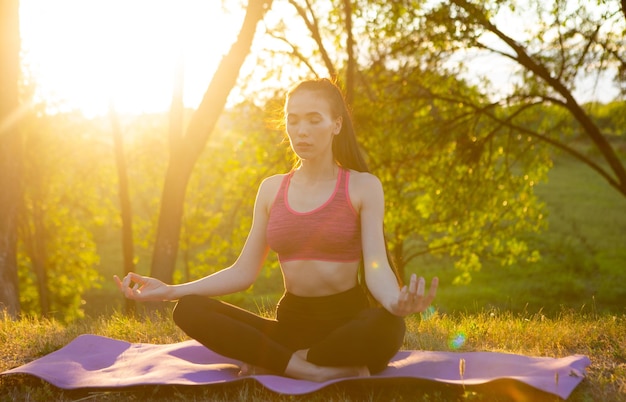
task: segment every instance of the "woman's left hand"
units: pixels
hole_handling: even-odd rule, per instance
[[[438,285],[438,277],[433,278],[430,288],[427,295],[425,295],[425,280],[422,276],[418,279],[416,275],[412,273],[409,285],[403,286],[398,295],[398,299],[390,304],[390,312],[399,316],[404,316],[415,313],[419,313],[425,311],[431,303],[435,297]]]

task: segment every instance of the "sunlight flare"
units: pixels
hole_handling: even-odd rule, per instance
[[[235,39],[241,23],[242,10],[228,11],[223,9],[220,2],[193,0],[179,1],[63,0],[52,2],[40,0],[22,0],[20,7],[23,67],[33,76],[37,87],[37,101],[54,102],[60,110],[78,109],[87,115],[105,114],[112,99],[119,111],[134,113],[164,111],[169,107],[176,70],[180,65],[184,66],[185,83],[184,94],[186,106],[195,107],[199,103],[220,60]]]

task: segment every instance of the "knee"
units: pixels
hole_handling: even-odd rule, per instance
[[[378,329],[377,337],[385,339],[387,340],[383,343],[394,345],[392,347],[400,348],[402,344],[406,330],[406,326],[404,318],[389,313],[386,309],[381,308],[374,311],[373,318],[374,322],[373,327]]]
[[[375,374],[385,369],[388,363],[396,354],[402,346],[406,330],[405,322],[403,317],[396,316],[383,309],[379,309],[375,314],[375,323],[371,335],[375,337],[375,346],[370,353],[371,359],[368,365],[371,373]]]

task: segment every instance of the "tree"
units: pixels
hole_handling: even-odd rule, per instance
[[[20,48],[19,33],[19,0],[1,0],[0,5],[0,72],[0,89],[0,156],[0,309],[6,309],[10,317],[16,317],[20,310],[18,289],[17,266],[17,234],[19,205],[21,197],[21,153],[22,141],[19,124],[20,116],[19,91],[20,62],[19,55]]]
[[[123,139],[122,130],[118,115],[112,103],[109,110],[109,115],[111,122],[114,146],[114,152],[118,177],[118,190],[119,194],[122,235],[122,245],[124,272],[125,275],[134,270],[134,246],[133,237],[132,208],[128,180],[128,176]],[[135,311],[135,301],[127,298],[125,301],[125,307],[127,314]]]
[[[188,191],[181,242],[181,252],[184,264],[183,279],[189,280],[204,276],[234,262],[243,246],[251,224],[256,191],[262,180],[275,172],[288,170],[292,163],[288,146],[284,141],[284,133],[276,127],[268,127],[265,109],[254,105],[249,101],[245,101],[224,112],[203,154],[198,160],[197,168],[191,178]],[[269,260],[267,265],[269,272],[278,265]]]
[[[525,11],[517,2],[509,1],[473,2],[466,0],[442,1],[424,14],[424,32],[438,38],[439,42],[455,49],[472,49],[487,53],[491,56],[513,61],[520,69],[521,82],[515,86],[510,94],[494,102],[503,105],[516,105],[520,107],[515,113],[502,119],[493,115],[488,116],[568,153],[597,172],[614,188],[626,197],[626,167],[615,149],[593,119],[590,113],[574,95],[574,90],[584,75],[599,75],[613,73],[617,84],[622,83],[626,62],[623,56],[626,51],[626,22],[618,3],[610,1],[601,1],[596,4],[582,1],[530,1]],[[529,130],[520,123],[526,114],[534,114],[540,105],[555,105],[567,111],[577,122],[589,146],[594,147],[606,166],[587,156],[559,135],[558,131],[549,129],[540,131]],[[498,16],[506,13],[512,14],[512,18],[522,18],[532,22],[526,32],[508,33]]]
[[[471,108],[458,107],[432,97],[424,83],[437,81],[439,89],[477,103],[482,99],[475,89],[465,87],[453,77],[445,77],[414,66],[406,66],[393,71],[374,69],[361,72],[361,85],[356,90],[355,119],[359,125],[359,133],[371,168],[382,180],[387,202],[385,227],[391,253],[398,270],[403,274],[408,265],[420,255],[446,253],[456,258],[456,266],[463,272],[456,281],[467,282],[471,279],[470,272],[481,267],[481,259],[488,256],[508,265],[518,260],[536,258],[519,235],[542,228],[541,210],[534,194],[533,185],[546,175],[547,148],[475,113]]]
[[[194,113],[184,135],[170,137],[170,157],[163,188],[157,233],[151,267],[151,275],[164,281],[171,283],[178,251],[186,188],[194,166],[225,105],[228,96],[237,79],[241,66],[249,52],[257,25],[271,5],[271,0],[249,0],[239,36],[229,52],[221,61],[198,108]],[[177,133],[175,129],[170,133]]]

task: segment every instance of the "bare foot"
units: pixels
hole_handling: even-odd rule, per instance
[[[252,365],[246,363],[242,363],[238,376],[243,377],[255,375],[277,375],[276,373],[268,369]]]
[[[371,374],[367,366],[363,366],[359,367],[354,367],[357,369],[357,373],[356,376],[359,377],[370,377],[371,375]]]
[[[320,366],[309,362],[305,359],[309,350],[302,350],[294,352],[285,370],[285,375],[293,378],[321,382],[339,378],[356,377],[369,377],[370,373],[367,366],[344,366],[338,367]]]

